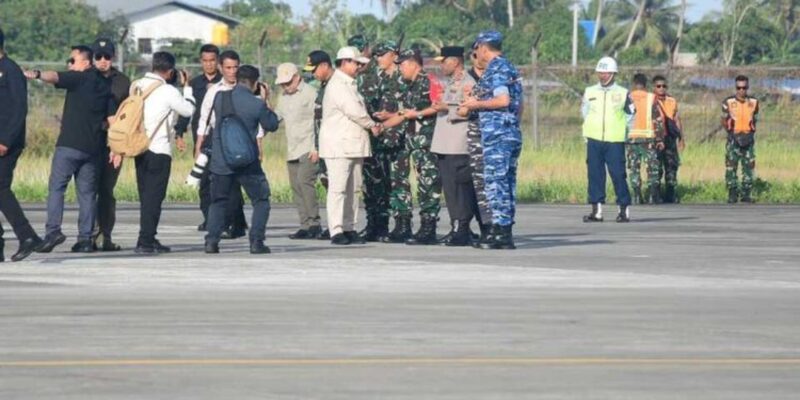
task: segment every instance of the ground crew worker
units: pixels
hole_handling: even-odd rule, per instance
[[[316,50],[309,53],[304,71],[312,73],[313,76],[320,84],[315,101],[314,116],[314,140],[315,150],[312,154],[313,158],[317,160],[320,181],[327,193],[328,187],[327,168],[324,160],[319,155],[319,136],[323,112],[323,101],[327,85],[334,72],[333,65],[329,54],[321,50]],[[319,240],[330,240],[330,231],[326,226],[318,236]]]
[[[736,94],[725,99],[722,103],[722,124],[728,133],[726,148],[726,170],[725,179],[729,194],[727,203],[736,203],[739,199],[743,202],[750,203],[754,201],[752,197],[756,157],[754,148],[757,118],[759,110],[759,100],[748,95],[749,83],[749,77],[741,75],[735,78]],[[737,170],[740,162],[742,166],[742,174],[741,187],[738,183]]]
[[[606,168],[611,178],[616,195],[616,201],[619,207],[617,222],[629,222],[631,198],[626,180],[625,161],[625,143],[628,124],[635,111],[629,91],[615,83],[615,77],[618,72],[617,62],[612,57],[602,57],[596,67],[599,83],[586,89],[582,99],[583,135],[587,143],[588,200],[592,207],[591,213],[583,218],[584,222],[603,222],[602,207],[606,200]]]
[[[660,164],[658,158],[658,152],[663,150],[664,126],[662,113],[654,94],[647,91],[647,77],[642,74],[635,74],[633,78],[633,89],[630,95],[636,111],[628,135],[626,143],[626,153],[629,181],[633,194],[633,201],[639,204],[651,202],[655,204],[660,202],[660,190],[658,183],[660,172]],[[642,193],[641,174],[641,163],[646,165],[647,173],[647,183],[646,192]]]
[[[386,119],[385,127],[403,126],[405,134],[405,149],[401,151],[397,158],[397,176],[401,177],[401,186],[410,193],[409,172],[410,158],[413,158],[417,180],[417,196],[420,208],[421,221],[419,230],[404,243],[411,245],[432,245],[438,243],[436,233],[442,185],[435,155],[430,150],[438,111],[432,107],[430,92],[432,83],[424,71],[422,58],[417,51],[410,49],[401,51],[395,63],[399,66],[400,72],[407,88],[401,100],[401,109],[395,114],[382,114],[381,119]],[[402,219],[410,221],[412,212],[411,196],[408,196],[399,206],[397,212]]]
[[[654,91],[660,108],[664,117],[665,134],[664,143],[664,149],[659,152],[659,161],[661,174],[664,178],[665,189],[662,198],[662,203],[678,203],[677,188],[678,181],[677,176],[680,163],[680,158],[679,154],[685,147],[685,141],[683,137],[683,128],[681,119],[678,110],[678,101],[667,93],[668,87],[666,78],[660,75],[653,77]],[[659,176],[659,183],[661,179]]]
[[[471,111],[478,111],[484,152],[486,194],[492,213],[492,230],[488,243],[482,244],[481,249],[514,249],[512,229],[515,215],[517,169],[522,143],[520,127],[520,119],[522,108],[522,88],[518,71],[502,53],[502,34],[496,31],[484,31],[478,35],[473,45],[473,49],[477,54],[479,63],[486,65],[486,70],[477,85],[477,97],[468,98],[461,106]]]
[[[114,195],[114,189],[117,183],[121,169],[120,167],[116,167],[105,157],[100,160],[97,171],[98,190],[97,197],[97,215],[93,240],[95,248],[101,251],[118,251],[122,248],[113,242],[111,235],[115,224],[116,202]],[[112,94],[117,105],[121,104],[129,95],[131,81],[127,76],[113,67],[112,63],[115,53],[114,43],[109,38],[99,38],[94,43],[92,47],[94,54],[95,65],[98,71],[110,80]]]

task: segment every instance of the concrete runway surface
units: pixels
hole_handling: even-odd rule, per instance
[[[276,206],[267,229],[272,255],[250,256],[245,239],[223,243],[221,255],[202,254],[202,234],[195,231],[201,213],[191,206],[170,206],[163,215],[159,237],[174,253],[140,258],[131,252],[138,229],[137,205],[120,205],[115,239],[127,250],[80,257],[68,253],[75,237],[76,210],[66,212],[64,229],[70,239],[49,255],[35,254],[23,263],[0,263],[0,399],[680,399],[797,399],[800,392],[800,206],[683,206],[633,207],[631,224],[582,224],[586,206],[522,205],[518,212],[517,251],[483,251],[474,249],[376,244],[336,247],[322,241],[292,241],[285,237],[296,229],[296,211]],[[43,205],[25,207],[37,230],[44,228]],[[16,241],[7,241],[7,258],[15,251]],[[447,216],[443,209],[439,232],[445,233]]]

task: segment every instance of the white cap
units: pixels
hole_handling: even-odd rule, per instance
[[[283,63],[278,66],[277,69],[275,84],[278,85],[287,83],[291,81],[294,75],[298,74],[298,69],[296,65],[292,63]]]
[[[369,59],[363,56],[361,52],[355,47],[351,46],[347,46],[339,49],[336,58],[337,60],[350,59],[363,64],[369,64]]]
[[[595,70],[597,72],[618,73],[618,67],[617,63],[615,59],[611,57],[602,57],[599,61]]]

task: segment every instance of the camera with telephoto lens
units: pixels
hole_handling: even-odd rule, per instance
[[[202,175],[204,174],[208,164],[209,158],[205,151],[201,151],[194,163],[193,167],[186,179],[185,183],[191,187],[199,187]]]

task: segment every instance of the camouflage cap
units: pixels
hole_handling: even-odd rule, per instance
[[[473,48],[474,48],[483,43],[487,43],[491,42],[494,43],[501,44],[503,40],[503,35],[497,31],[490,30],[488,31],[483,31],[478,34],[473,44]]]
[[[373,54],[380,56],[385,54],[391,52],[399,53],[399,48],[396,41],[392,40],[383,40],[376,45],[373,51]]]
[[[347,42],[347,46],[352,46],[358,48],[358,50],[363,52],[369,43],[365,36],[361,35],[360,33],[349,38]]]
[[[412,60],[416,62],[421,66],[423,65],[423,61],[421,56],[419,52],[413,49],[405,49],[400,52],[397,59],[395,60],[395,64],[399,64],[398,65],[407,60]]]

